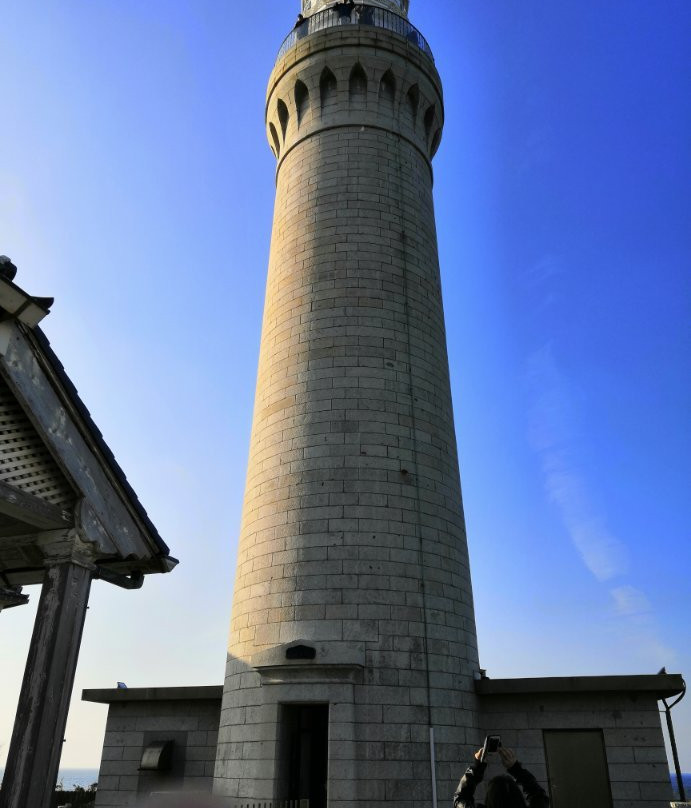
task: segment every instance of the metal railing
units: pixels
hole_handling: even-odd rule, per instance
[[[316,32],[334,27],[358,25],[368,25],[392,31],[399,34],[416,46],[434,62],[434,58],[429,45],[423,35],[405,18],[388,10],[373,6],[362,4],[351,6],[343,2],[336,7],[332,7],[316,13],[307,18],[288,35],[280,47],[277,58],[279,59],[302,39]]]
[[[309,808],[309,804],[310,800],[306,799],[295,799],[297,800],[277,801],[252,801],[239,803],[235,805],[235,808]]]

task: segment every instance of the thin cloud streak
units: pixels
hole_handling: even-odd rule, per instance
[[[638,615],[649,614],[651,611],[651,605],[648,599],[644,593],[632,586],[619,586],[611,590],[611,594],[614,600],[615,606],[615,611],[620,615]]]
[[[659,638],[659,628],[654,616],[651,603],[643,592],[630,585],[623,585],[609,590],[613,600],[615,613],[620,619],[617,623],[617,636],[628,647],[633,649],[642,663],[652,668],[677,664],[678,654],[674,649],[664,644]]]
[[[555,506],[572,543],[585,566],[599,583],[611,582],[628,574],[631,566],[628,548],[607,526],[606,518],[591,491],[580,459],[587,446],[582,424],[582,390],[561,371],[555,358],[552,344],[548,343],[527,358],[527,382],[531,401],[528,439],[540,461],[544,488],[548,501]],[[609,615],[613,617],[614,644],[635,655],[647,669],[675,663],[677,653],[661,641],[659,629],[648,597],[638,589],[623,582],[608,589],[613,604]],[[561,272],[560,262],[553,256],[547,256],[529,271],[529,280],[547,294],[553,278]]]
[[[599,582],[604,582],[627,573],[629,568],[628,554],[625,545],[607,529],[604,515],[600,513],[589,495],[586,482],[578,468],[577,456],[580,439],[578,399],[579,393],[560,372],[554,359],[551,345],[547,344],[528,359],[528,380],[533,400],[530,415],[529,441],[540,458],[547,497],[558,509],[563,523],[584,564]]]

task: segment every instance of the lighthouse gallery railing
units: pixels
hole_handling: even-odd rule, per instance
[[[385,29],[398,33],[420,49],[434,62],[434,58],[431,49],[423,35],[406,19],[388,10],[373,6],[359,4],[352,7],[329,8],[314,14],[307,18],[288,35],[280,47],[278,54],[279,59],[299,41],[310,34],[333,27],[359,25],[367,25]]]

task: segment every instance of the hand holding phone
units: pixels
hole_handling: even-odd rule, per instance
[[[515,753],[512,749],[505,747],[501,746],[499,750],[499,754],[502,762],[504,766],[507,770],[511,769],[517,762],[517,757]]]
[[[481,762],[485,762],[488,755],[496,752],[501,745],[501,737],[498,735],[488,735],[485,739],[480,759]]]

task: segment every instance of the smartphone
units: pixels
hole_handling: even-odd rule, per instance
[[[501,745],[501,737],[498,735],[487,735],[485,739],[482,752],[481,762],[484,762],[487,755],[496,752]]]

